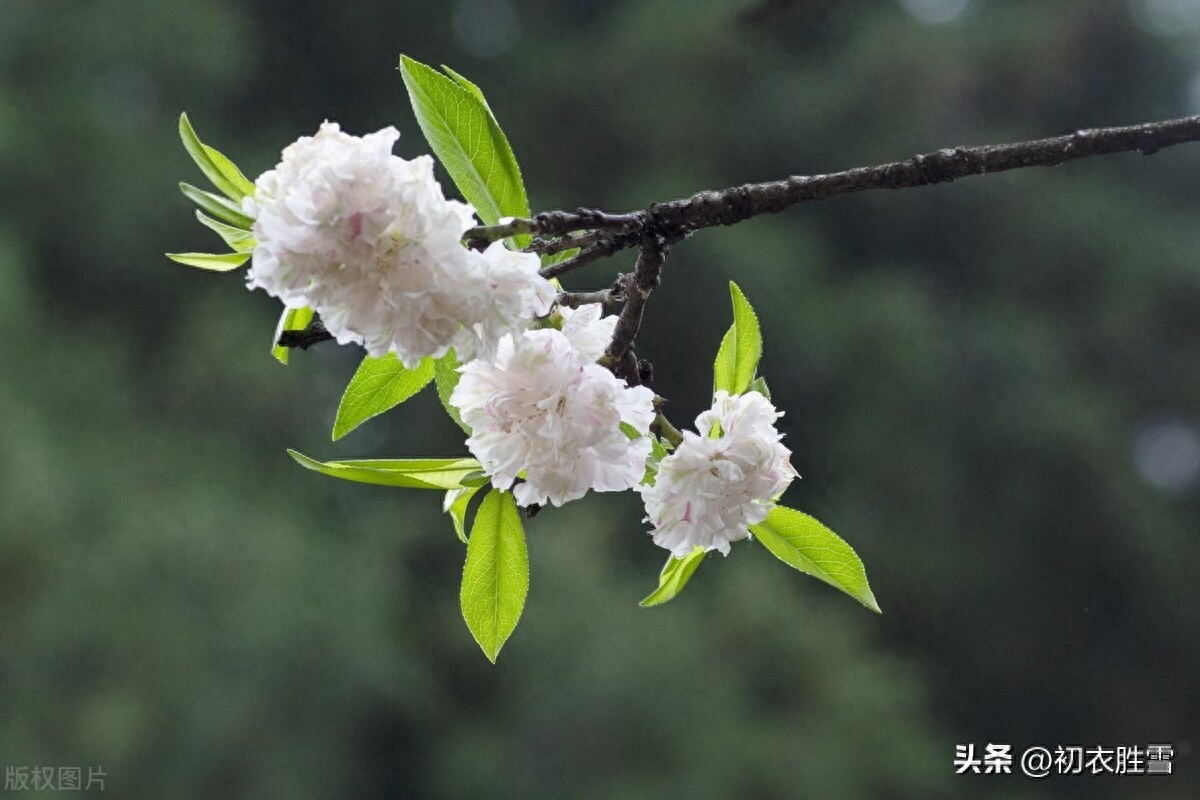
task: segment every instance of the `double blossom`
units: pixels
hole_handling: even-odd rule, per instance
[[[681,559],[698,547],[728,555],[731,542],[747,538],[749,526],[763,522],[777,498],[797,475],[790,463],[790,451],[783,446],[774,423],[782,414],[758,391],[735,396],[719,390],[711,409],[700,414],[695,421],[697,432],[685,431],[680,446],[660,462],[654,484],[640,487],[649,521],[654,526],[653,541]]]
[[[471,206],[444,197],[429,155],[407,160],[390,154],[399,134],[393,126],[360,138],[341,132],[337,123],[325,122],[314,137],[303,137],[283,151],[281,163],[258,178],[254,195],[244,200],[246,211],[256,219],[253,228],[257,244],[247,279],[250,288],[262,288],[291,308],[310,306],[339,343],[361,343],[372,357],[393,353],[409,368],[426,356],[441,356],[453,346],[461,360],[493,357],[501,336],[526,330],[532,316],[547,314],[556,293],[551,283],[538,275],[538,256],[513,252],[497,241],[481,254],[461,246],[461,236],[476,223]]]
[[[503,338],[495,361],[477,360],[466,364],[450,400],[473,433],[466,443],[498,489],[511,489],[520,506],[549,503],[558,506],[581,497],[590,489],[600,492],[630,490],[642,480],[652,445],[647,435],[654,416],[652,391],[645,387],[630,387],[596,362],[612,334],[615,317],[602,318],[599,304],[563,310],[563,330],[547,328]]]

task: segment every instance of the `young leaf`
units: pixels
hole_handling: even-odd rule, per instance
[[[490,110],[482,91],[479,86],[455,71],[448,66],[443,64],[440,68],[461,86],[475,96],[477,100]]]
[[[770,400],[771,396],[770,390],[764,377],[758,375],[751,383],[749,387],[749,391],[755,391],[762,395],[765,399]]]
[[[465,519],[470,501],[482,486],[472,486],[447,491],[443,504],[443,511],[450,516],[457,535],[461,542],[467,543]]]
[[[639,603],[641,607],[651,607],[665,603],[676,597],[687,583],[702,561],[706,553],[702,547],[698,546],[681,560],[673,555],[669,557],[660,574],[658,588]]]
[[[282,364],[287,365],[291,348],[280,345],[278,343],[284,331],[302,330],[308,326],[314,315],[313,309],[307,307],[300,308],[285,308],[281,315],[272,343],[272,355]]]
[[[543,254],[541,257],[541,267],[544,268],[558,264],[572,258],[580,252],[580,248],[575,247],[555,253]]]
[[[502,217],[529,217],[529,207],[519,167],[507,139],[476,86],[460,76],[449,77],[402,54],[400,69],[418,122],[429,144],[466,200],[474,206],[484,224],[493,225]],[[518,247],[528,242],[528,236],[518,237]]]
[[[458,409],[449,402],[450,397],[458,383],[461,376],[457,370],[460,365],[456,358],[454,351],[450,349],[448,353],[434,362],[434,374],[438,396],[444,408],[453,421],[469,436],[472,432],[462,420]]]
[[[205,191],[185,182],[181,182],[179,186],[182,193],[200,207],[205,213],[224,221],[235,227],[248,231],[253,227],[253,219],[242,211],[239,206],[226,198]]]
[[[722,340],[714,367],[714,392],[724,390],[733,395],[746,393],[754,377],[762,351],[762,340],[757,316],[737,285],[731,281],[730,286],[733,305],[734,321]]]
[[[529,567],[525,537],[515,501],[510,493],[492,489],[484,499],[476,515],[468,543],[460,597],[463,616],[472,634],[488,659],[494,663],[501,648],[516,627],[523,609],[529,586]]]
[[[179,122],[179,133],[185,148],[193,160],[215,187],[233,201],[240,203],[245,196],[254,192],[254,186],[227,157],[214,149],[203,144],[192,127],[186,113],[182,113]]]
[[[753,536],[777,558],[802,572],[817,578],[845,592],[876,613],[882,613],[869,586],[863,564],[851,546],[814,518],[790,508],[775,506],[761,524],[749,526]]]
[[[448,490],[485,484],[487,478],[473,475],[480,470],[480,464],[476,459],[463,458],[436,459],[352,460],[320,462],[289,448],[288,453],[302,466],[329,476],[357,482],[403,488]]]
[[[211,146],[205,145],[204,149],[210,160],[226,179],[230,181],[243,196],[251,196],[255,193],[256,187],[255,183],[247,178],[237,166],[226,156]]]
[[[209,216],[197,208],[195,213],[198,220],[204,225],[220,235],[224,242],[234,251],[249,253],[253,251],[256,245],[256,241],[252,232],[226,224]]]
[[[178,263],[211,271],[226,272],[235,269],[245,263],[250,257],[250,253],[209,254],[203,253],[169,253],[165,256]]]
[[[370,418],[386,411],[410,398],[423,388],[434,378],[434,360],[427,356],[413,369],[406,368],[393,353],[380,358],[365,356],[347,387],[337,410],[332,436],[334,440],[339,439]]]

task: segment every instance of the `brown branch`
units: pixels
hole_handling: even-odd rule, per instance
[[[621,300],[620,280],[616,285],[607,289],[588,292],[562,292],[555,298],[558,305],[574,309],[586,304],[601,303],[607,307],[615,305]]]
[[[625,302],[617,321],[612,338],[605,354],[616,377],[623,378],[632,386],[640,384],[640,371],[633,350],[633,344],[640,329],[644,307],[649,296],[659,284],[662,267],[669,252],[670,242],[660,237],[642,244],[632,277],[624,281],[623,292]]]
[[[573,259],[542,271],[549,278],[629,247],[642,246],[654,236],[674,241],[702,228],[731,225],[762,214],[777,213],[801,202],[822,200],[844,194],[877,189],[901,189],[951,182],[965,177],[1037,166],[1053,166],[1092,156],[1124,152],[1139,152],[1149,155],[1168,147],[1200,140],[1200,115],[1137,125],[1080,130],[1068,135],[1008,144],[948,148],[894,162],[824,174],[792,176],[778,181],[745,184],[720,190],[700,192],[687,198],[653,204],[643,210],[614,215],[586,208],[575,212],[553,211],[503,225],[470,229],[463,238],[469,242],[488,242],[523,232],[552,238],[580,231],[607,231]]]
[[[566,273],[613,254],[630,246],[638,239],[627,236],[605,236],[598,241],[584,248],[574,256],[564,261],[542,268],[539,273],[546,278],[552,278]]]

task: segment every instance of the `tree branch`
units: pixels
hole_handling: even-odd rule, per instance
[[[630,386],[640,384],[640,372],[633,350],[633,345],[640,328],[644,308],[647,298],[659,284],[662,267],[669,252],[670,243],[660,237],[643,244],[637,260],[632,278],[624,282],[623,293],[625,302],[617,321],[611,341],[605,354],[618,378],[624,378]]]
[[[464,234],[464,240],[477,245],[522,233],[548,237],[565,237],[564,246],[580,237],[574,231],[602,232],[574,258],[543,270],[543,275],[550,278],[629,247],[642,246],[655,237],[673,241],[706,227],[731,225],[762,214],[777,213],[801,202],[822,200],[844,194],[877,189],[902,189],[950,182],[969,176],[1037,166],[1053,166],[1087,157],[1123,152],[1140,152],[1148,156],[1167,147],[1200,140],[1200,115],[1137,125],[1079,130],[1071,134],[1017,143],[948,148],[894,162],[818,175],[797,175],[776,181],[744,184],[720,190],[703,191],[686,198],[651,205],[642,210],[613,215],[592,209],[544,212],[529,219],[517,219],[503,225],[473,228]]]
[[[619,279],[616,285],[607,289],[588,292],[560,292],[556,299],[558,305],[576,309],[582,305],[600,303],[607,307],[616,305],[621,297],[621,283]]]

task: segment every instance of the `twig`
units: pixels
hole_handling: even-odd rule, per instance
[[[599,230],[626,231],[637,227],[640,223],[638,212],[627,214],[608,214],[595,209],[581,208],[573,212],[559,211],[542,212],[530,219],[516,218],[502,224],[476,227],[468,230],[463,234],[463,240],[470,248],[509,237],[526,234],[549,236],[557,236],[580,230],[593,231]]]
[[[672,447],[677,448],[683,441],[682,433],[667,419],[660,409],[656,409],[655,416],[650,426],[650,430],[661,438],[666,440]]]
[[[552,278],[582,267],[595,261],[613,254],[630,246],[638,240],[627,236],[605,236],[595,243],[584,248],[577,254],[568,260],[542,268],[539,273],[546,278]]]
[[[632,279],[626,282],[624,294],[625,303],[617,320],[611,341],[605,354],[611,362],[614,374],[625,379],[632,386],[640,382],[637,362],[632,348],[640,327],[646,300],[659,284],[662,267],[669,252],[670,242],[660,237],[642,245],[635,267]]]
[[[596,230],[585,233],[573,234],[567,234],[557,238],[537,238],[527,247],[526,251],[541,254],[554,254],[576,248],[582,248],[595,243],[607,235],[605,231]]]
[[[776,213],[802,202],[822,200],[844,194],[877,189],[900,189],[951,182],[964,177],[1038,166],[1053,166],[1087,157],[1123,152],[1139,152],[1149,155],[1168,147],[1200,140],[1200,115],[1183,118],[1136,125],[1081,130],[1062,136],[1008,144],[948,148],[894,162],[824,174],[792,176],[782,180],[739,185],[720,190],[700,192],[689,197],[649,206],[643,210],[614,215],[585,209],[574,212],[546,212],[525,220],[514,220],[506,225],[474,228],[465,234],[466,241],[492,241],[519,233],[558,237],[576,231],[608,231],[574,258],[542,272],[549,278],[623,249],[643,245],[650,236],[676,240],[696,230],[716,226],[731,225],[762,214]]]
[[[558,305],[574,309],[586,304],[601,303],[607,306],[614,306],[621,300],[621,295],[616,285],[607,289],[589,292],[563,292],[559,294],[556,301]]]
[[[306,328],[299,330],[285,330],[280,335],[277,345],[289,348],[298,348],[302,350],[306,350],[314,345],[324,341],[333,340],[334,336],[328,332],[320,320],[315,320]]]

